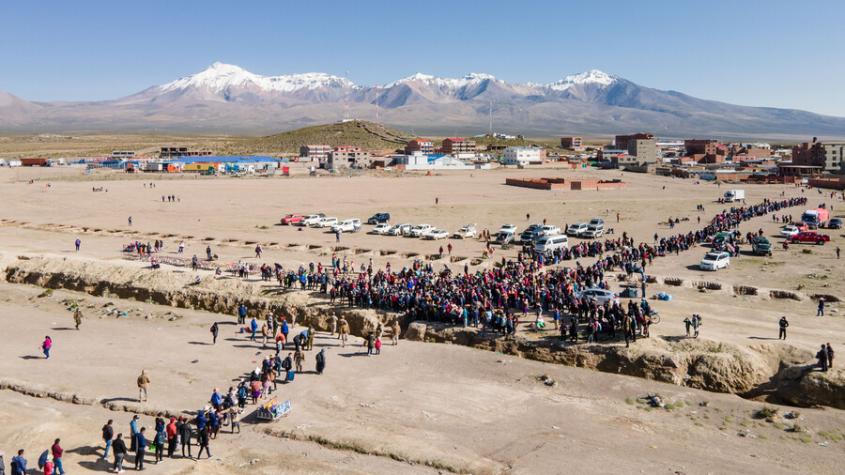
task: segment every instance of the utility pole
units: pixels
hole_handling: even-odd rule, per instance
[[[492,136],[493,134],[493,124],[492,103],[492,98],[489,102],[489,109],[488,107],[489,115],[489,135]]]

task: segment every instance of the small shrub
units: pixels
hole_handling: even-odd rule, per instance
[[[774,417],[777,415],[779,409],[771,407],[765,406],[764,407],[755,411],[754,416],[755,419],[765,419],[770,422],[772,422]]]

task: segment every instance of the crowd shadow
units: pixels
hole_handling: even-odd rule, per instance
[[[757,340],[777,340],[780,338],[770,337],[750,336],[749,335],[748,339]]]

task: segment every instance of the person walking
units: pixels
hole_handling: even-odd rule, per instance
[[[81,245],[81,241],[78,237],[75,241],[75,248],[76,252],[79,252],[80,250]]]
[[[53,344],[51,337],[48,335],[49,336],[45,336],[45,338],[41,346],[42,351],[45,357],[45,359],[49,359],[50,356],[50,352],[52,348]]]
[[[240,411],[234,406],[229,408],[228,416],[231,429],[231,433],[234,434],[236,427],[239,434],[241,430],[240,425]]]
[[[789,321],[788,323],[786,316],[782,316],[779,321],[779,340],[785,340],[787,337],[787,329],[789,325]]]
[[[837,246],[835,249],[836,257],[838,259],[840,259],[840,247]]]
[[[253,317],[250,322],[250,328],[249,326],[251,333],[250,340],[255,342],[256,333],[258,329],[258,323],[255,317]]]
[[[214,322],[211,327],[210,330],[213,340],[212,344],[214,345],[215,344],[219,334],[219,327],[217,322]]]
[[[128,218],[128,225],[131,227],[133,223],[132,217],[130,215]]]
[[[820,296],[817,309],[817,317],[822,317],[824,316],[825,302],[824,298]]]
[[[345,317],[341,317],[340,322],[340,336],[342,347],[345,347],[348,337],[350,330],[349,324]]]
[[[692,323],[690,319],[690,317],[686,317],[683,321],[684,325],[685,325],[686,337],[689,338],[690,336],[690,332]]]
[[[209,446],[209,427],[206,425],[203,429],[198,431],[199,446],[199,450],[197,458],[199,460],[204,449],[209,459],[211,458]]]
[[[104,441],[105,445],[104,452],[102,458],[106,461],[108,458],[109,451],[112,445],[112,440],[114,435],[113,426],[113,419],[109,419],[106,424],[102,428],[102,437]]]
[[[394,346],[398,346],[399,336],[401,332],[401,327],[398,321],[398,319],[394,319],[392,326],[392,333],[391,337],[393,345]]]
[[[82,322],[83,317],[83,313],[79,307],[77,307],[74,311],[73,317],[75,325],[75,329],[78,331]]]
[[[151,382],[145,370],[143,370],[137,379],[137,385],[139,389],[139,395],[138,402],[144,402],[148,400],[148,389]]]
[[[145,436],[146,427],[142,427],[136,436],[135,451],[135,458],[134,465],[136,470],[144,470],[144,461],[145,451],[149,443]]]
[[[316,358],[316,369],[317,373],[321,375],[325,368],[326,363],[325,352],[324,348],[317,353]]]
[[[123,464],[127,451],[125,443],[122,437],[122,433],[118,433],[113,442],[114,463],[112,467],[112,471],[116,473],[123,473]]]
[[[54,443],[51,447],[51,452],[56,475],[64,475],[65,472],[62,465],[63,449],[60,444],[60,439],[56,438]]]
[[[330,336],[334,336],[336,332],[337,334],[338,319],[337,315],[333,314],[329,317],[330,325],[330,332],[331,330]],[[338,337],[339,339],[339,334]]]
[[[190,422],[186,419],[188,418],[180,417],[181,423],[179,427],[179,434],[182,456],[184,459],[186,449],[187,447],[187,458],[193,458],[191,452],[191,446],[192,428]]]

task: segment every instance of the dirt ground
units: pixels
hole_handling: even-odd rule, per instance
[[[381,356],[367,357],[358,346],[341,348],[327,335],[320,335],[315,346],[328,348],[329,360],[325,375],[303,374],[295,383],[279,387],[278,398],[292,400],[292,416],[268,425],[245,420],[241,436],[226,434],[212,442],[212,461],[171,460],[148,469],[155,473],[436,473],[837,473],[845,443],[841,441],[845,412],[834,409],[800,409],[800,432],[786,431],[795,421],[780,417],[772,423],[752,417],[762,403],[623,376],[542,363],[458,346],[401,341],[399,347],[386,346]],[[560,226],[601,216],[614,231],[650,241],[653,233],[668,234],[667,217],[683,219],[673,232],[692,229],[724,207],[714,202],[726,186],[619,172],[544,169],[483,171],[397,177],[385,175],[273,178],[230,178],[86,176],[78,169],[0,170],[0,266],[24,255],[94,261],[115,266],[139,266],[123,257],[120,248],[129,241],[165,239],[165,255],[174,255],[179,241],[186,242],[185,256],[204,256],[207,245],[226,263],[242,260],[295,265],[328,261],[336,245],[349,261],[399,268],[452,243],[454,259],[438,259],[435,266],[490,266],[482,257],[483,243],[473,240],[430,241],[356,233],[343,235],[339,244],[331,233],[278,225],[280,217],[289,212],[324,212],[329,216],[366,218],[377,211],[390,211],[394,222],[427,223],[452,231],[469,222],[493,232],[507,222],[523,227],[544,220]],[[76,394],[87,405],[0,390],[0,448],[9,460],[18,447],[25,447],[31,464],[54,437],[61,437],[67,451],[65,468],[104,471],[97,459],[100,426],[110,417],[126,433],[132,411],[197,411],[216,387],[225,390],[269,352],[236,332],[230,316],[7,283],[0,283],[0,321],[4,330],[0,354],[0,380],[46,393]],[[830,304],[827,317],[815,318],[815,294],[844,298],[845,273],[833,250],[843,243],[842,231],[827,231],[832,241],[825,246],[793,246],[783,251],[776,237],[773,257],[740,256],[725,270],[706,274],[694,268],[706,248],[656,260],[648,273],[659,278],[647,293],[671,292],[673,301],[654,303],[664,320],[652,329],[656,336],[681,336],[683,318],[695,311],[705,317],[701,337],[748,346],[777,337],[777,319],[784,314],[791,320],[789,343],[811,351],[828,340],[837,350],[845,341],[845,327],[838,303]],[[627,188],[610,191],[542,191],[504,186],[506,176],[623,177]],[[803,193],[791,186],[745,186],[748,202]],[[150,403],[138,406],[134,381],[141,369],[149,370],[153,382]],[[675,287],[662,283],[665,277],[720,283],[722,290],[700,291],[690,285]],[[778,225],[765,216],[744,224],[740,230],[776,235]],[[82,302],[86,317],[80,332],[73,329],[68,299]],[[637,398],[657,392],[670,404],[667,409],[651,409]],[[53,358],[39,359],[38,345],[47,333],[55,339]],[[834,203],[834,215],[842,215],[845,205],[806,189],[811,202]],[[225,322],[217,345],[209,345],[211,321]],[[802,301],[770,297],[769,290],[786,290],[803,295]],[[738,285],[759,288],[758,296],[737,295],[731,290]],[[254,257],[254,245],[261,242],[266,252],[260,261]],[[127,312],[126,318],[106,314],[113,306]],[[548,387],[537,379],[548,374],[557,384]],[[161,195],[177,195],[177,203],[162,203]],[[181,268],[164,266],[159,272],[187,272]],[[497,249],[492,258],[516,255]],[[79,253],[72,248],[76,238],[83,240]],[[306,369],[313,369],[313,354],[307,355]],[[780,415],[796,409],[779,406]]]

